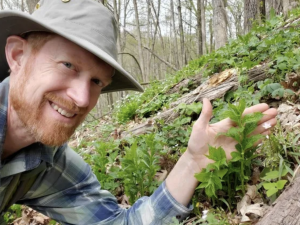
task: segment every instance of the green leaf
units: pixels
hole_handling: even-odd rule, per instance
[[[287,180],[280,180],[276,182],[276,185],[279,190],[283,189],[285,185],[287,182]]]
[[[283,97],[284,93],[284,89],[283,88],[279,88],[281,89],[278,89],[272,92],[272,96],[273,98],[278,97]]]
[[[247,123],[245,124],[252,123],[257,123],[263,116],[263,114],[259,112],[255,112],[255,113],[248,114],[244,116],[243,115],[242,122],[243,123]]]
[[[230,137],[237,141],[237,142],[241,142],[241,134],[243,133],[244,127],[232,127],[225,133],[221,133],[221,135],[226,135],[224,136]]]
[[[216,171],[217,176],[222,179],[225,174],[227,173],[228,169],[224,169]]]
[[[279,190],[275,187],[273,188],[272,188],[268,190],[267,191],[267,196],[269,197],[277,193],[278,191]]]
[[[250,137],[244,139],[242,142],[243,149],[246,150],[252,147],[253,147],[254,144],[258,141],[263,138],[263,135],[257,134],[259,135],[254,135]]]
[[[252,122],[254,123],[246,123],[245,125],[244,132],[244,136],[246,136],[250,134],[255,130],[257,126],[257,122]]]
[[[211,177],[210,173],[208,173],[201,171],[203,172],[198,173],[194,175],[197,180],[201,182],[208,182],[210,179],[210,175]]]
[[[200,184],[197,188],[198,189],[204,188],[208,187],[208,183],[206,182],[204,182]]]
[[[268,180],[277,179],[279,176],[279,171],[272,171],[265,174],[267,175],[262,178],[264,180]]]
[[[243,113],[246,107],[246,103],[245,99],[241,99],[239,102],[238,108],[237,106],[240,115]]]
[[[225,111],[221,114],[221,118],[226,119],[224,118],[229,118],[233,121],[237,123],[239,123],[240,119],[240,116],[235,113],[234,111],[227,110]]]
[[[216,161],[216,162],[221,160],[225,158],[226,160],[226,156],[225,152],[222,147],[214,148],[216,147],[209,146],[209,155],[205,155],[208,156],[206,157],[215,161]]]
[[[241,153],[239,152],[231,152],[232,159],[229,161],[234,162],[236,162],[242,160]]]
[[[267,190],[274,188],[276,188],[276,185],[273,183],[263,183],[263,187]]]

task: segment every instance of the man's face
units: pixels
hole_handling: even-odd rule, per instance
[[[32,135],[36,141],[41,142],[47,145],[57,146],[66,142],[93,107],[95,106],[102,89],[111,82],[113,70],[110,66],[100,60],[92,54],[60,36],[56,36],[46,43],[38,52],[33,54],[29,45],[24,55],[23,65],[18,73],[12,76],[10,83],[10,104],[21,122],[28,129],[29,135]]]

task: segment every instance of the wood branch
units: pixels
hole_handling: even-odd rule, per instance
[[[149,47],[143,46],[143,48],[147,50],[151,53],[162,62],[167,65],[167,66],[171,68],[175,71],[177,71],[177,68],[175,66],[163,59],[155,53],[148,48]]]
[[[167,66],[171,68],[175,71],[179,70],[175,67],[175,66],[163,59],[158,55],[152,51],[146,46],[142,46],[143,48],[147,50],[162,62],[167,65]],[[127,33],[137,41],[136,37],[127,30],[124,31]]]
[[[138,66],[141,73],[142,75],[142,70],[140,65],[138,61],[134,55],[130,53],[124,52],[119,53],[117,54],[125,54],[129,55],[134,59]]]
[[[203,98],[208,98],[209,100],[213,100],[218,98],[222,98],[229,90],[233,90],[237,89],[238,85],[238,80],[237,71],[234,69],[230,69],[214,75],[207,80],[194,90],[179,99],[171,104],[170,105],[171,108],[149,119],[150,121],[161,120],[165,120],[166,122],[170,122],[176,119],[179,115],[177,108],[178,105],[182,103],[189,104],[196,102],[202,101]],[[249,82],[255,82],[266,79],[268,74],[267,72],[270,64],[265,64],[263,65],[259,65],[248,71]],[[134,128],[128,131],[122,133],[122,138],[128,136],[142,134],[150,131],[153,127],[153,123],[149,124],[148,122],[143,124],[139,124]]]

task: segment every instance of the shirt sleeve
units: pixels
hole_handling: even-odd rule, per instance
[[[96,177],[93,173],[89,165],[76,153],[67,146],[64,151],[61,151],[56,154],[55,164],[50,168],[39,176],[30,190],[19,203],[26,205],[44,214],[65,225],[94,225],[98,224],[109,225],[149,225],[172,224],[173,217],[180,219],[184,219],[192,210],[191,205],[187,208],[176,201],[169,192],[166,187],[165,183],[162,183],[154,193],[149,197],[142,197],[128,209],[124,209],[118,206],[116,199],[110,192],[102,189]]]

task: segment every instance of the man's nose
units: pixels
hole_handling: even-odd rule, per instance
[[[84,81],[79,79],[70,82],[71,84],[67,91],[67,95],[71,98],[78,107],[83,107],[81,108],[87,107],[89,106],[90,96],[90,81]]]

